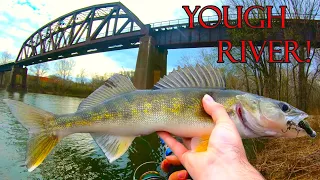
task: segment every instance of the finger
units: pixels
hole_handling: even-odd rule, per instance
[[[163,160],[161,164],[161,168],[164,172],[168,172],[169,170],[170,165],[178,166],[182,164],[181,163],[178,158],[174,155],[169,155],[171,156],[167,156],[166,159]]]
[[[170,163],[169,162],[167,159],[164,159],[161,164],[161,168],[164,172],[168,172],[169,170]]]
[[[183,142],[183,143],[185,146],[186,147],[188,148],[186,149],[191,149],[191,138],[182,138]]]
[[[169,164],[176,166],[181,165],[181,163],[177,156],[173,155],[169,155],[171,156],[167,156],[166,159],[167,160]]]
[[[157,133],[170,148],[174,154],[178,157],[178,159],[182,160],[182,155],[189,150],[182,144],[172,137],[169,133],[165,132],[157,132]]]
[[[204,109],[212,118],[216,125],[220,124],[221,123],[225,123],[233,125],[234,129],[235,128],[234,124],[231,120],[224,107],[220,104],[215,102],[212,97],[206,94],[203,98],[202,102],[203,104]]]
[[[203,105],[205,110],[212,118],[215,123],[215,126],[210,137],[209,143],[208,147],[213,147],[217,149],[219,149],[223,147],[226,148],[226,145],[233,148],[233,150],[235,146],[240,147],[238,148],[243,149],[243,147],[240,135],[234,123],[230,118],[225,109],[221,104],[217,103],[213,100],[211,96],[207,95],[205,95],[203,99]]]
[[[188,174],[186,170],[182,170],[174,172],[169,176],[169,180],[186,180],[188,176]]]

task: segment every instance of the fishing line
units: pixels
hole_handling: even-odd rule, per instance
[[[150,149],[153,149],[150,143],[142,137],[140,136],[139,138],[143,140],[143,141],[147,143]]]
[[[157,165],[161,162],[159,161],[160,162],[152,161],[149,161],[145,162],[139,165],[135,170],[133,176],[133,180],[137,180],[136,178],[136,174],[139,169],[144,165],[149,164],[155,164]],[[162,156],[158,156],[158,154],[156,153],[154,153],[153,149],[150,143],[142,137],[140,135],[139,139],[140,139],[146,143],[152,151],[152,153],[155,157],[156,154],[159,158],[160,157]]]
[[[137,180],[136,177],[136,173],[138,169],[144,165],[149,164],[158,164],[158,162],[153,161],[150,161],[143,163],[136,168],[133,175],[133,180]]]
[[[156,156],[161,158],[162,156],[154,152],[154,151],[150,143],[142,137],[140,136],[139,138],[148,144],[148,145],[151,150],[151,154],[153,154],[153,156]]]

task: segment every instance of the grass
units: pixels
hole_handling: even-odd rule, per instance
[[[314,140],[309,137],[304,137],[288,139],[284,138],[272,139],[264,142],[264,147],[259,151],[255,151],[255,158],[251,158],[250,161],[261,173],[266,179],[320,179],[320,139],[319,135],[320,129],[320,116],[311,116],[308,120],[311,126],[318,134],[318,135]],[[259,144],[259,140],[254,140],[254,144]]]

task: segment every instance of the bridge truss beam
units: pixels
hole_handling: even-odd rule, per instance
[[[121,47],[126,46],[127,48],[138,47],[139,38],[148,33],[148,28],[128,9],[122,3],[118,2],[119,3],[112,3],[96,5],[77,10],[60,17],[50,22],[35,32],[24,42],[16,59],[16,63],[20,65],[28,65],[35,64],[52,60],[93,53],[114,50]]]

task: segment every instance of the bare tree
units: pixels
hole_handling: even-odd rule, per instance
[[[274,9],[274,13],[281,13],[280,6],[283,5],[287,6],[286,11],[286,16],[288,24],[286,28],[282,30],[284,33],[285,39],[295,39],[301,45],[298,52],[300,58],[305,59],[307,54],[304,46],[305,42],[306,32],[311,32],[311,29],[315,27],[315,22],[314,20],[320,11],[320,1],[312,0],[225,0],[225,2],[233,6],[242,5],[245,9],[250,6],[259,5],[264,7],[268,5],[273,5]],[[258,78],[256,78],[259,82],[262,94],[274,98],[280,98],[283,84],[282,82],[283,78],[282,66],[278,66],[274,63],[267,63],[269,56],[268,51],[264,51],[261,57],[261,61],[257,64],[253,57],[252,51],[248,50],[246,54],[249,70],[254,72],[258,72]],[[293,77],[296,101],[297,107],[305,111],[307,108],[307,103],[309,95],[307,90],[313,85],[310,82],[311,77],[318,74],[316,70],[310,75],[311,69],[309,68],[317,67],[317,62],[313,67],[311,64],[301,63],[294,63],[295,61],[290,57],[292,72],[291,74]],[[255,40],[257,41],[267,39],[271,36],[275,36],[280,29],[279,23],[275,23],[272,29],[252,29],[245,26],[241,29],[236,31],[230,30],[231,39],[236,43],[244,39]],[[251,21],[258,21],[266,18],[266,13],[258,10],[253,10],[250,15]],[[315,61],[314,56],[312,55],[311,60]],[[291,83],[286,83],[286,88],[290,88],[287,86]],[[312,47],[311,52],[316,52]],[[256,46],[256,50],[262,47]]]
[[[81,82],[79,83],[84,84],[86,81],[86,77],[87,75],[84,68],[82,70],[81,68],[79,75],[78,73],[77,78],[78,82]]]
[[[30,67],[30,71],[36,76],[37,80],[37,83],[39,86],[40,82],[40,77],[44,76],[47,72],[49,69],[48,64],[46,63],[40,63],[35,65],[34,65]]]
[[[125,71],[124,69],[123,71],[119,71],[119,75],[120,74],[124,75],[130,78],[133,78],[134,74],[135,71],[133,70]]]
[[[37,81],[39,84],[40,80],[40,77],[44,76],[47,72],[49,69],[48,64],[46,63],[38,63],[40,64],[33,65],[30,67],[30,71],[37,77]]]
[[[75,65],[75,61],[72,59],[68,59],[70,60],[63,59],[65,60],[59,60],[59,61],[55,63],[56,74],[62,79],[64,80],[68,80],[70,78],[71,74],[72,71]]]
[[[1,53],[1,59],[0,64],[6,64],[12,61],[13,61],[13,55],[8,52],[9,51],[5,51]]]

